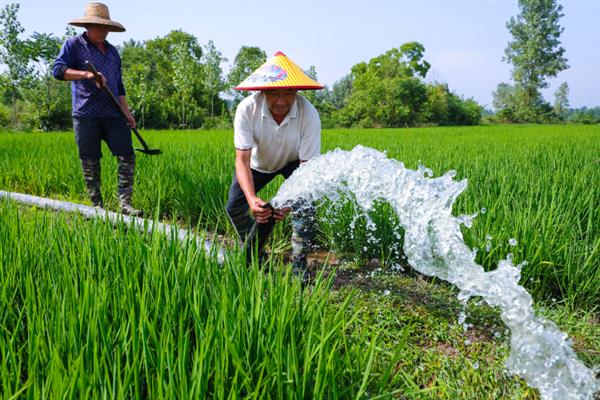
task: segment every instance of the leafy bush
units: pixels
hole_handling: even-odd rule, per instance
[[[4,104],[0,103],[0,128],[5,129],[9,128],[11,124],[10,113],[10,109],[6,106]]]

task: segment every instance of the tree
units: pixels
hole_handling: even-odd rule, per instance
[[[308,90],[302,92],[302,95],[312,103],[319,112],[321,112],[320,108],[320,104],[324,101],[323,97],[321,94],[322,90]],[[315,66],[311,65],[308,70],[303,72],[312,79],[318,82],[317,72]]]
[[[266,53],[258,47],[250,46],[242,46],[235,57],[233,65],[227,77],[227,83],[230,88],[231,89],[240,83],[265,62],[266,62]],[[233,99],[234,106],[242,100],[249,92],[240,92],[232,90],[229,93]]]
[[[311,102],[311,104],[315,107],[319,114],[321,122],[321,126],[324,128],[329,128],[333,127],[333,121],[331,120],[331,116],[335,109],[333,107],[330,101],[330,93],[326,85],[323,89],[315,90],[309,90],[301,91],[301,95]],[[311,65],[307,71],[303,72],[316,81],[318,81],[316,67]]]
[[[21,95],[21,88],[25,86],[30,78],[32,71],[28,64],[30,60],[29,46],[23,41],[19,37],[24,30],[17,18],[19,7],[19,3],[8,3],[0,12],[0,64],[5,64],[9,70],[5,73],[9,79],[5,80],[7,87],[3,89],[8,91],[11,104],[12,104],[12,120],[13,126],[17,126],[17,101]]]
[[[378,127],[389,127],[410,126],[419,123],[422,117],[423,108],[427,99],[427,87],[419,78],[424,78],[430,67],[429,63],[423,59],[424,48],[419,42],[411,42],[388,51],[384,54],[372,59],[368,63],[362,62],[352,67],[352,90],[345,107],[336,114],[336,120],[343,126]]]
[[[547,79],[556,76],[559,72],[568,68],[567,61],[564,55],[565,49],[560,46],[560,36],[564,29],[559,24],[560,18],[564,15],[562,11],[563,7],[557,4],[556,0],[519,0],[520,14],[516,17],[512,17],[506,25],[514,39],[508,43],[503,60],[513,65],[512,76],[514,80],[518,98],[522,98],[524,110],[523,117],[537,119],[544,110],[545,106],[540,90],[549,86]]]
[[[154,63],[150,54],[145,48],[143,44],[132,39],[123,43],[120,49],[122,58],[123,78],[123,82],[126,89],[128,103],[137,120],[138,123],[143,129],[146,125],[146,118],[153,104],[155,98],[154,94],[156,81]]]
[[[503,82],[498,85],[496,91],[492,92],[493,99],[492,101],[492,105],[495,111],[498,112],[504,109],[513,108],[515,103],[515,87],[512,85]]]
[[[173,72],[172,79],[175,87],[178,106],[180,111],[178,127],[185,128],[189,126],[189,116],[187,112],[190,107],[193,100],[193,87],[191,83],[195,76],[196,65],[192,56],[184,44],[178,44],[174,46],[172,55],[173,59]]]
[[[566,120],[567,115],[567,111],[569,107],[569,102],[568,98],[569,94],[569,87],[567,82],[563,82],[558,88],[555,93],[555,99],[553,111],[562,121]]]
[[[123,75],[123,79],[127,94],[128,102],[137,119],[140,126],[144,129],[146,122],[146,117],[155,97],[151,77],[151,67],[147,64],[133,64],[127,69],[127,73]]]
[[[577,109],[570,109],[567,111],[568,117],[567,117],[569,122],[577,123],[590,124],[600,123],[600,107],[588,108],[584,106],[584,107]]]
[[[209,40],[208,44],[205,46],[205,50],[202,58],[204,71],[204,79],[210,100],[210,117],[214,117],[214,109],[215,99],[218,99],[219,94],[225,87],[225,81],[222,74],[221,63],[227,62],[227,59],[223,57],[221,52],[216,49],[212,40]]]
[[[195,36],[179,30],[174,30],[163,38],[159,38],[145,42],[145,48],[149,52],[148,56],[152,60],[153,72],[157,78],[153,81],[157,98],[162,99],[159,110],[162,115],[161,119],[162,123],[167,122],[169,126],[177,126],[182,128],[197,127],[201,125],[206,113],[202,100],[207,98],[203,78],[202,63],[202,49]]]
[[[52,76],[52,67],[60,49],[62,40],[50,34],[36,32],[24,43],[28,48],[30,58],[34,63],[31,70],[32,79],[29,85],[22,90],[28,111],[25,117],[33,128],[40,128],[45,131],[67,128],[71,122],[70,113],[71,109],[70,88],[62,82],[55,80]]]
[[[424,113],[426,118],[425,122],[440,125],[476,125],[480,123],[483,111],[483,107],[472,99],[464,99],[460,96],[450,91],[447,84],[433,83],[427,85],[427,101],[424,108]]]
[[[333,107],[338,110],[343,108],[347,103],[348,99],[352,92],[353,82],[353,78],[351,74],[348,74],[339,80],[334,83],[330,92],[329,99]]]
[[[514,86],[507,83],[502,82],[498,84],[496,91],[492,92],[493,99],[492,104],[493,108],[496,112],[497,118],[502,122],[516,122],[515,114],[517,113],[517,108],[516,90]]]

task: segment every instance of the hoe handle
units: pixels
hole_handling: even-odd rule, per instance
[[[123,117],[128,121],[128,117],[113,93],[103,82],[102,78],[92,63],[88,61],[84,61],[88,70],[92,72],[96,81],[100,86],[104,90],[109,94],[115,105],[118,109]],[[137,138],[140,142],[145,150],[148,151],[149,149],[146,143],[143,139],[135,127],[129,127],[133,131]]]

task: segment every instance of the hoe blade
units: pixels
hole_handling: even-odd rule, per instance
[[[148,155],[156,155],[161,154],[161,153],[160,149],[149,149],[139,148],[135,148],[135,150]]]

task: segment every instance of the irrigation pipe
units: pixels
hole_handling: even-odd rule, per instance
[[[40,208],[77,213],[86,218],[92,219],[97,218],[104,219],[114,224],[123,223],[140,231],[150,233],[154,231],[158,231],[163,233],[170,239],[174,234],[181,243],[183,243],[193,239],[199,246],[203,246],[204,250],[208,256],[216,256],[219,264],[224,262],[225,254],[223,248],[214,245],[210,240],[204,239],[186,230],[171,225],[142,218],[123,215],[124,214],[109,211],[99,208],[63,201],[56,200],[13,192],[8,192],[0,190],[0,199],[5,198],[24,204],[35,206]]]

